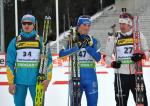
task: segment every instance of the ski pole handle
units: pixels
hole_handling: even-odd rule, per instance
[[[86,38],[83,42],[79,47],[80,48],[81,48],[91,40],[89,39],[91,38],[87,37]]]
[[[116,25],[115,23],[112,27],[111,25],[113,37],[114,36],[116,35],[116,31],[115,27],[116,29]]]

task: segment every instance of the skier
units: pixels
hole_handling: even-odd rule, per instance
[[[132,29],[133,17],[130,13],[126,13],[126,12],[120,15],[119,21],[120,27],[120,31],[115,34],[115,36],[109,36],[107,40],[106,49],[106,64],[111,64],[111,67],[115,69],[115,81],[114,85],[115,89],[115,94],[116,106],[127,106],[127,103],[129,95],[129,91],[131,91],[133,95],[135,102],[136,100],[136,89],[135,79],[134,62],[141,61],[139,60],[144,59],[148,57],[148,49],[147,42],[143,34],[140,31],[142,53],[132,53],[134,52],[133,31]],[[144,106],[148,106],[146,93],[146,89],[144,92]],[[112,63],[111,60],[112,54],[115,54],[116,59]],[[145,88],[145,85],[144,86]]]
[[[80,71],[80,87],[81,97],[84,90],[86,95],[87,101],[87,105],[90,106],[97,106],[98,94],[98,85],[96,73],[96,69],[95,60],[97,63],[100,59],[101,58],[99,42],[93,37],[89,35],[88,34],[88,33],[90,29],[91,24],[91,20],[90,16],[84,15],[82,16],[80,16],[78,20],[76,30],[77,28],[77,33],[78,41],[79,45],[77,45],[71,49],[66,48],[65,50],[63,49],[61,50],[59,54],[60,56],[61,57],[72,53],[72,51],[76,51],[77,47],[79,50],[79,52],[77,53],[79,57]],[[79,48],[81,43],[82,44],[86,39],[90,39],[89,41],[84,47],[80,48]]]
[[[20,34],[14,38],[13,38],[8,47],[7,52],[7,74],[9,86],[9,91],[13,96],[14,94],[14,100],[15,106],[25,106],[25,101],[27,93],[27,89],[29,89],[33,101],[33,105],[34,105],[34,101],[36,88],[36,78],[39,70],[40,52],[42,48],[42,37],[39,36],[35,30],[35,18],[33,15],[27,14],[23,16],[21,22],[22,26],[22,30]],[[48,63],[47,68],[48,68],[46,76],[47,79],[43,81],[44,89],[44,91],[46,91],[52,76],[52,58],[50,50],[50,48],[49,47],[48,54]]]

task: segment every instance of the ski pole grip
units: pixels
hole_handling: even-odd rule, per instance
[[[80,48],[81,48],[90,41],[90,38],[88,36],[79,47]]]

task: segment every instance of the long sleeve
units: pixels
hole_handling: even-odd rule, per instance
[[[100,42],[99,44],[97,40],[93,38],[93,46],[91,47],[92,46],[88,46],[85,48],[90,55],[94,58],[94,60],[98,61],[96,62],[100,61],[101,57],[100,50]]]
[[[7,71],[6,69],[7,73],[8,83],[11,84],[15,83],[14,82],[14,80],[15,74],[14,76],[15,71],[14,67],[15,69],[16,55],[16,38],[14,38],[9,44],[7,51],[7,61],[6,59],[7,67]]]
[[[51,80],[52,78],[52,67],[53,69],[52,57],[50,47],[50,45],[48,45],[48,52],[47,50],[48,54],[47,52],[48,56],[48,60],[47,67],[48,67],[47,74],[47,80]]]
[[[63,57],[68,56],[80,50],[78,46],[79,45],[76,45],[70,49],[67,47],[66,49],[62,49],[59,53],[59,57]]]
[[[69,37],[67,36],[65,36],[65,39],[68,39],[63,43],[65,44],[61,45],[61,50],[59,52],[59,57],[63,58],[64,57],[68,56],[74,53],[75,51],[76,53],[79,49],[79,48],[76,44],[75,47],[69,48]]]
[[[105,51],[106,55],[106,64],[109,65],[111,64],[111,61],[112,55],[114,51],[115,44],[115,40],[116,40],[114,36],[110,36],[107,38],[106,49]]]

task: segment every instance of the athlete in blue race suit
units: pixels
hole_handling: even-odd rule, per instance
[[[9,92],[14,95],[14,100],[15,106],[25,106],[25,100],[27,93],[27,89],[29,89],[33,102],[33,106],[34,104],[35,93],[36,83],[36,78],[39,71],[40,54],[42,46],[42,37],[39,36],[34,29],[35,23],[35,17],[31,15],[27,14],[28,15],[24,15],[21,22],[22,26],[22,32],[10,42],[10,43],[7,50],[7,74],[9,86]],[[47,79],[43,81],[45,92],[47,88],[52,76],[52,58],[51,54],[50,49],[49,47],[48,54],[48,65],[47,63],[48,70],[46,76]]]
[[[81,45],[83,41],[88,38],[90,40],[84,47],[80,48],[81,47],[77,45],[70,49],[66,48],[65,50],[63,49],[59,52],[60,57],[66,56],[72,54],[74,52],[78,51],[77,53],[79,57],[80,69],[80,88],[81,94],[82,94],[84,90],[86,95],[87,101],[87,105],[90,106],[97,106],[98,98],[98,85],[96,71],[96,66],[95,61],[97,62],[99,61],[101,57],[99,47],[100,49],[99,45],[100,45],[98,41],[93,37],[89,35],[88,34],[90,28],[91,22],[91,18],[88,16],[80,16],[78,20],[77,26],[77,30],[78,34],[77,35],[80,43]]]

